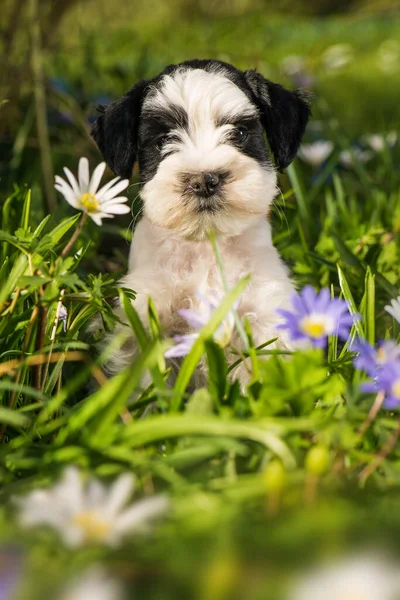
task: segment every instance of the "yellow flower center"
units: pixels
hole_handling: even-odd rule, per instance
[[[386,359],[386,357],[385,352],[383,348],[378,348],[377,351],[377,358],[379,363],[384,363]]]
[[[87,211],[87,212],[91,212],[97,209],[99,205],[99,203],[94,194],[84,193],[81,198],[80,201],[82,205]]]
[[[94,512],[84,511],[79,513],[73,518],[72,523],[82,529],[85,535],[86,541],[104,541],[107,537],[111,528],[109,523],[102,519],[99,515]]]
[[[392,386],[391,391],[393,395],[397,398],[400,398],[400,379],[397,379]]]
[[[302,321],[300,325],[300,329],[305,333],[311,337],[316,338],[323,336],[328,334],[327,328],[327,324],[324,318],[320,316],[314,315],[310,315],[305,317]]]

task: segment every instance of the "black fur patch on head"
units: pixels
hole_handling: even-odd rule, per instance
[[[298,89],[291,93],[280,85],[269,81],[254,70],[244,72],[245,80],[252,93],[254,100],[260,111],[261,121],[266,132],[267,138],[274,156],[277,168],[281,171],[287,167],[294,159],[304,134],[307,123],[311,113],[310,107],[306,99],[306,94]]]
[[[170,139],[169,133],[173,130],[179,129],[187,131],[189,126],[187,112],[181,107],[172,105],[164,109],[158,108],[153,110],[151,106],[144,109],[141,116],[141,120],[138,135],[139,154],[138,154],[141,177],[141,181],[145,183],[151,179],[155,174],[162,157],[161,152],[163,144]]]
[[[238,149],[242,153],[256,160],[264,166],[271,164],[267,151],[263,133],[263,129],[259,119],[256,117],[245,117],[232,124],[229,119],[220,119],[216,125],[233,124],[234,128],[229,133],[227,137],[227,142]],[[237,134],[242,133],[242,135]]]
[[[93,126],[91,133],[97,144],[105,160],[114,173],[124,178],[130,178],[137,154],[137,137],[140,112],[145,90],[148,85],[147,81],[142,80],[130,88],[123,97],[106,107],[102,107],[102,113]]]

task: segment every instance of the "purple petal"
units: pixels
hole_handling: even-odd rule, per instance
[[[369,393],[377,393],[378,391],[377,384],[374,382],[364,382],[360,385],[360,389],[362,392]]]
[[[315,290],[312,286],[308,285],[303,288],[300,295],[307,312],[312,312],[314,309],[315,302],[317,297],[317,294]]]
[[[176,345],[167,350],[164,354],[165,358],[174,358],[186,356],[190,351],[194,343],[198,337],[198,334],[194,333],[191,334],[174,336],[174,340],[176,343]]]
[[[206,324],[207,320],[204,316],[197,312],[191,309],[180,309],[176,312],[185,319],[190,326],[197,330],[202,328]]]
[[[328,339],[327,336],[321,336],[323,337],[313,338],[309,337],[310,341],[315,348],[322,348],[326,347]]]
[[[298,317],[302,317],[307,315],[310,312],[307,307],[302,297],[298,294],[294,294],[291,299],[293,307],[294,308],[296,312]],[[293,310],[292,313],[293,315]]]
[[[314,312],[323,313],[325,313],[327,309],[330,302],[332,301],[331,298],[329,290],[326,288],[322,288],[318,296],[315,301],[313,309]]]
[[[388,410],[395,410],[400,408],[400,399],[396,397],[389,394],[386,398],[383,404],[383,407]]]

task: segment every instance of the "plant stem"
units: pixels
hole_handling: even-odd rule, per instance
[[[64,258],[67,254],[71,248],[78,237],[80,233],[87,218],[87,213],[83,211],[81,219],[75,231],[70,240],[65,247],[61,253],[61,257]]]
[[[374,402],[369,412],[367,417],[360,428],[358,432],[358,436],[363,436],[366,431],[370,426],[376,417],[381,407],[384,400],[385,395],[383,392],[379,392],[376,397]]]
[[[397,425],[391,436],[378,454],[372,462],[366,467],[362,470],[359,476],[360,483],[364,485],[366,481],[373,472],[378,468],[393,449],[397,441],[400,434],[400,417],[397,424]]]
[[[57,328],[59,321],[59,316],[62,305],[64,293],[65,293],[65,289],[62,289],[60,293],[59,302],[58,300],[56,311],[52,332],[50,338],[50,349],[48,355],[48,361],[47,359],[45,370],[42,381],[43,383],[43,391],[45,386],[49,369],[50,362],[53,349],[55,341]]]
[[[221,254],[214,233],[210,231],[209,236],[216,260],[217,264],[219,268],[223,285],[225,292],[229,289]],[[249,348],[249,342],[246,333],[237,313],[234,307],[232,307],[231,312],[233,313],[237,330],[244,344],[245,348]]]
[[[38,0],[30,0],[31,49],[31,63],[35,103],[37,132],[40,151],[41,163],[44,184],[45,198],[45,208],[49,214],[55,211],[57,204],[54,186],[54,177],[49,136],[47,117],[45,87],[43,69],[43,60],[41,44],[41,36],[40,21],[38,5]]]

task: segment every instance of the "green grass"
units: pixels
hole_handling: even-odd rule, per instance
[[[2,538],[8,544],[18,536],[20,547],[28,556],[31,596],[37,598],[50,586],[91,563],[103,560],[117,576],[121,574],[142,598],[162,598],[197,597],[211,586],[210,597],[230,597],[230,589],[247,590],[254,569],[262,569],[253,597],[277,598],[282,591],[282,571],[286,575],[314,557],[314,545],[321,544],[325,554],[348,546],[354,539],[390,541],[398,531],[397,518],[389,519],[384,507],[392,505],[395,512],[400,481],[400,452],[398,444],[366,482],[360,480],[360,473],[374,458],[396,428],[397,416],[382,410],[361,437],[358,433],[372,406],[373,397],[359,393],[360,374],[354,372],[348,344],[342,347],[332,340],[327,355],[318,350],[298,352],[288,357],[267,349],[250,349],[255,375],[243,395],[237,383],[226,380],[226,358],[209,337],[247,281],[240,282],[208,324],[183,365],[173,389],[164,386],[164,348],[157,323],[146,333],[130,301],[132,294],[118,288],[117,275],[87,275],[97,242],[89,239],[85,228],[71,255],[61,259],[61,253],[76,226],[78,216],[36,223],[29,190],[17,189],[2,206],[0,301],[1,436],[0,471],[3,493]],[[299,285],[329,286],[364,318],[354,329],[371,341],[389,336],[397,338],[398,328],[382,308],[398,292],[399,212],[398,176],[392,169],[399,159],[399,147],[376,155],[369,168],[357,163],[352,170],[339,170],[334,159],[318,178],[297,160],[280,183],[285,193],[286,219],[282,219],[283,201],[278,199],[273,219],[276,245],[290,265]],[[62,549],[54,535],[22,532],[10,507],[10,497],[55,480],[70,462],[107,480],[126,470],[137,473],[143,493],[151,489],[169,494],[172,510],[149,539],[135,538],[120,550],[85,549],[73,554]],[[98,356],[85,328],[98,312],[109,329],[115,320],[109,302],[119,296],[142,353],[136,361],[117,376],[106,379],[100,368],[126,338],[120,335]],[[210,368],[209,385],[189,395],[186,385],[204,351]],[[66,333],[58,323],[55,341],[51,341],[57,303],[61,293],[69,314]],[[132,404],[131,395],[146,368],[150,369],[152,382]],[[44,565],[51,564],[51,575],[45,582],[37,575]],[[143,419],[143,409],[151,403],[154,410]],[[149,583],[146,572],[156,570],[156,576]],[[65,568],[67,557],[74,568]]]

